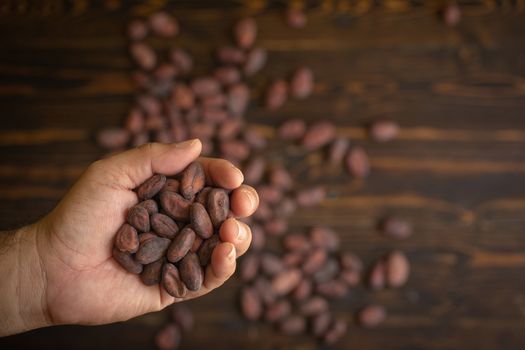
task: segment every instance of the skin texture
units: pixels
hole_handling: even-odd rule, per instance
[[[237,257],[245,253],[251,241],[251,232],[248,226],[234,219],[228,219],[219,230],[223,241],[213,252],[210,265],[206,268],[203,286],[198,292],[189,292],[184,299],[174,299],[159,285],[148,287],[143,285],[138,276],[125,272],[111,256],[114,235],[125,219],[126,210],[138,202],[136,194],[131,190],[155,173],[173,175],[181,171],[200,155],[201,143],[197,139],[177,144],[149,144],[93,163],[69,191],[52,212],[38,222],[13,232],[0,235],[0,274],[4,276],[0,289],[0,312],[3,316],[0,322],[0,336],[16,333],[40,327],[61,324],[102,324],[126,320],[146,313],[160,310],[172,303],[201,296],[222,285],[235,271]],[[252,214],[258,206],[258,195],[252,187],[242,185],[243,174],[226,160],[199,158],[205,170],[208,183],[233,190],[232,199],[232,210],[237,217],[244,217]]]

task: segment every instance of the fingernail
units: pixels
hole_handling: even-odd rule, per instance
[[[189,140],[176,144],[177,148],[186,149],[192,148],[199,140],[197,139],[193,139]]]
[[[231,244],[229,244],[230,248],[230,250],[227,254],[227,258],[230,260],[234,260],[236,258],[236,254],[235,247]]]
[[[243,224],[241,223],[237,220],[235,220],[237,225],[238,231],[236,237],[236,241],[241,242],[245,240],[246,236],[246,231]]]
[[[255,198],[253,198],[253,195],[251,191],[246,189],[242,189],[242,191],[249,200],[250,204],[250,208],[253,209],[255,206]]]
[[[232,163],[231,167],[239,174],[242,179],[241,183],[244,182],[244,176],[241,170],[234,165]]]

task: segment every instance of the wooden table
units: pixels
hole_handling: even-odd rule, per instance
[[[271,125],[298,114],[308,120],[324,118],[337,122],[339,132],[367,148],[372,158],[373,173],[366,182],[353,181],[342,172],[326,172],[317,165],[315,156],[307,160],[313,168],[294,163],[293,170],[305,183],[326,182],[331,196],[317,208],[299,211],[290,222],[294,229],[321,223],[333,226],[341,235],[343,246],[358,253],[367,263],[389,249],[398,248],[408,252],[413,271],[407,286],[400,290],[370,293],[360,289],[334,305],[340,314],[352,321],[352,313],[369,300],[386,304],[389,314],[386,323],[376,330],[364,330],[352,325],[349,334],[335,347],[339,349],[525,349],[525,14],[523,1],[468,1],[462,23],[454,28],[444,26],[435,16],[435,2],[383,1],[367,10],[368,1],[327,1],[310,3],[308,26],[302,30],[289,30],[282,21],[282,4],[251,1],[182,1],[169,6],[180,21],[183,33],[175,41],[197,56],[197,72],[205,72],[211,61],[210,49],[229,42],[229,28],[242,15],[256,15],[260,28],[259,44],[270,51],[269,67],[254,80],[257,92],[270,78],[284,76],[303,63],[313,68],[317,78],[314,96],[303,102],[291,102],[274,114],[253,105],[248,119],[252,124]],[[123,28],[129,17],[152,12],[165,1],[151,1],[145,4],[123,1],[5,1],[0,2],[0,208],[0,227],[6,230],[31,222],[48,212],[88,164],[103,154],[92,141],[93,132],[102,126],[119,125],[134,97],[128,77],[131,68]],[[244,322],[234,307],[239,281],[232,280],[211,295],[190,303],[196,313],[197,327],[182,340],[184,349],[309,349],[317,347],[309,338],[283,337],[268,327]],[[159,313],[117,324],[97,327],[66,326],[49,328],[0,339],[1,349],[122,349],[152,348],[152,336],[167,315]],[[375,219],[386,213],[399,213],[412,219],[416,229],[413,238],[395,243],[376,234]],[[386,144],[369,143],[362,127],[378,117],[395,119],[404,127],[397,141]]]

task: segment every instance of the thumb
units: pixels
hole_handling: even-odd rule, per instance
[[[102,160],[98,161],[101,173],[105,173],[105,176],[110,176],[112,181],[117,181],[119,186],[129,189],[135,188],[156,173],[161,173],[167,175],[172,175],[181,171],[199,156],[202,148],[201,142],[197,139],[193,139],[179,143],[173,144],[149,143]]]

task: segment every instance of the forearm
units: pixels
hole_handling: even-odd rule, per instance
[[[47,316],[45,297],[45,282],[37,247],[37,239],[38,229],[36,225],[31,225],[15,231],[5,232],[0,232],[0,274],[1,278],[0,289],[0,336],[13,334],[45,326],[50,324]]]

